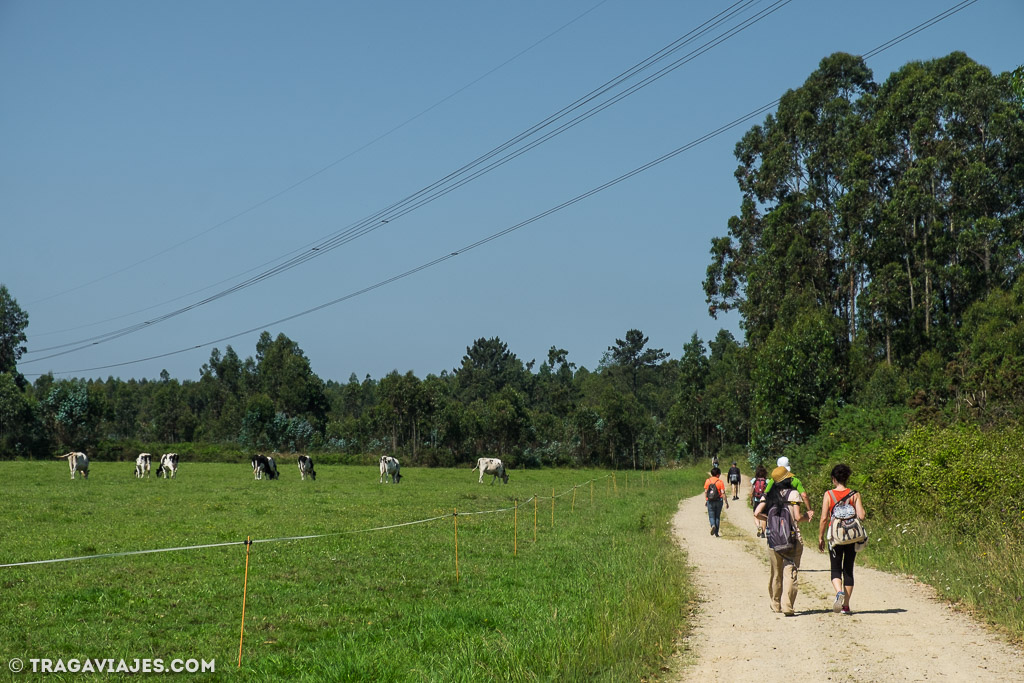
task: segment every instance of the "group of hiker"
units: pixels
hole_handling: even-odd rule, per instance
[[[770,566],[769,581],[770,608],[774,612],[794,616],[798,585],[797,578],[804,546],[798,522],[812,521],[814,514],[808,495],[802,483],[792,472],[788,457],[779,457],[775,468],[769,473],[764,465],[758,465],[751,480],[749,499],[757,524],[757,537],[766,539]],[[818,551],[829,553],[831,582],[836,592],[831,609],[836,613],[851,614],[850,601],[854,586],[854,566],[857,552],[868,539],[862,522],[865,512],[860,493],[847,487],[851,473],[849,466],[839,463],[831,471],[832,488],[823,495],[818,527]],[[729,499],[716,457],[704,486],[705,498],[712,536],[720,536],[722,508],[729,508]],[[727,474],[731,500],[738,500],[742,474],[734,461]]]

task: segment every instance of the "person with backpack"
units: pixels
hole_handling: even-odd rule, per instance
[[[858,546],[867,539],[859,522],[866,516],[860,493],[846,487],[852,471],[849,466],[841,463],[833,467],[831,474],[833,488],[824,494],[819,525],[818,551],[824,551],[827,539],[829,548],[831,582],[836,593],[832,608],[835,613],[851,614],[850,601],[854,584],[854,567]],[[837,538],[833,529],[838,526],[843,529],[841,538]],[[851,528],[857,531],[848,532]]]
[[[752,509],[756,509],[758,505],[765,499],[768,477],[766,468],[762,465],[758,465],[755,471],[754,477],[751,481],[750,498],[750,504]],[[755,518],[757,523],[757,537],[764,538],[765,522]]]
[[[728,479],[732,493],[732,500],[738,500],[739,487],[741,480],[741,472],[737,465],[737,462],[734,461],[728,472]]]
[[[766,534],[770,566],[769,587],[770,606],[773,612],[780,612],[785,616],[794,616],[798,585],[798,572],[803,551],[803,544],[798,522],[812,520],[813,512],[808,508],[805,513],[801,511],[801,496],[792,484],[793,475],[781,465],[772,471],[773,486],[767,492],[765,498],[754,511],[755,517],[766,522]]]
[[[720,478],[721,470],[717,467],[713,467],[710,472],[710,477],[705,481],[704,486],[705,497],[711,529],[711,535],[718,537],[721,523],[721,515],[723,504],[727,509],[729,505],[725,495],[725,484]]]
[[[792,478],[793,485],[799,493],[804,504],[808,510],[812,509],[809,497],[805,490],[801,480],[794,474]],[[777,467],[784,467],[788,471],[792,471],[788,457],[784,456],[777,459]],[[766,495],[773,486],[774,481],[770,478],[767,482],[767,487],[765,491]]]

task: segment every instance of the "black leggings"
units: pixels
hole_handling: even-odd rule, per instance
[[[856,555],[855,544],[847,544],[845,545],[832,546],[830,552],[830,559],[831,579],[842,579],[843,586],[854,586],[854,566]]]

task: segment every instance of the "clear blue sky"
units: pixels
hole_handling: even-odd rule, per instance
[[[956,4],[956,0],[793,0],[768,17],[625,99],[495,170],[401,217],[368,222],[377,229],[332,250],[326,241],[431,184],[540,122],[731,6],[729,2],[590,0],[302,2],[180,2],[8,0],[0,4],[0,278],[30,317],[28,351],[18,368],[31,377],[51,370],[59,377],[157,377],[164,367],[178,379],[196,379],[216,340],[257,329],[225,341],[243,358],[254,355],[259,329],[297,341],[324,380],[411,370],[421,377],[455,367],[474,338],[499,336],[521,359],[543,361],[552,344],[569,350],[569,361],[594,369],[608,346],[634,327],[677,358],[694,331],[706,341],[724,327],[742,336],[736,317],[710,319],[702,289],[712,236],[722,235],[739,202],[732,147],[754,120],[560,212],[406,278],[288,322],[273,322],[362,290],[540,214],[702,136],[799,86],[824,56],[836,51],[864,53]],[[982,0],[869,61],[878,82],[907,61],[933,59],[959,49],[998,73],[1020,65],[1024,4],[1018,0]],[[230,288],[296,254],[317,257],[245,289],[116,339],[43,360],[77,342],[158,318]],[[738,23],[734,20],[676,55],[682,55]],[[149,361],[102,368],[183,349],[192,350]],[[738,16],[744,18],[773,4],[763,0]]]

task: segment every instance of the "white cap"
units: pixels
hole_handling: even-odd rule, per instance
[[[784,467],[788,470],[791,471],[790,463],[788,457],[784,456],[777,459],[777,467]]]

